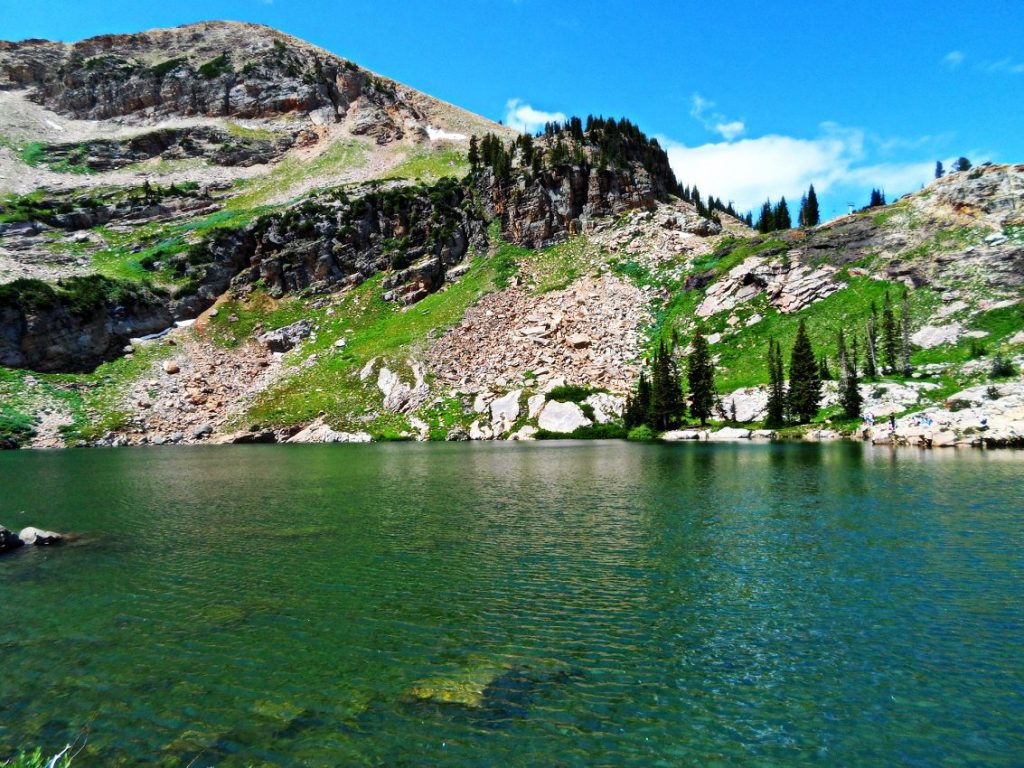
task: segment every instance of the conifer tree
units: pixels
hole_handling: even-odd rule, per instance
[[[770,339],[768,353],[769,386],[765,426],[772,429],[782,427],[785,422],[785,392],[783,376],[782,358],[780,346],[774,339]]]
[[[678,368],[671,352],[662,339],[655,354],[652,369],[652,375],[648,424],[655,430],[668,430],[685,416],[685,407]]]
[[[791,217],[785,197],[782,197],[773,212],[774,226],[774,230],[787,230],[792,228],[792,224]]]
[[[943,177],[944,173],[944,169],[943,165],[941,161],[937,161],[935,169],[935,178],[938,179]]]
[[[877,311],[875,303],[871,302],[871,313],[868,317],[865,341],[866,348],[865,371],[865,376],[870,379],[875,379],[878,374],[877,323]]]
[[[468,161],[472,170],[477,170],[480,163],[480,156],[478,147],[478,143],[476,135],[472,135],[470,139],[468,154]]]
[[[862,398],[860,393],[856,365],[846,347],[843,331],[840,329],[838,339],[840,376],[839,393],[839,399],[846,418],[852,419],[860,417],[862,403]]]
[[[819,372],[819,379],[823,381],[828,381],[833,379],[832,374],[828,367],[828,359],[826,355],[822,354],[819,360],[819,364],[818,368]]]
[[[800,423],[808,422],[818,413],[821,391],[821,382],[818,375],[818,368],[815,354],[807,333],[804,320],[800,320],[799,326],[791,355],[789,375],[789,411]]]
[[[757,231],[762,234],[766,234],[775,230],[776,228],[775,224],[774,211],[769,199],[762,206],[756,226]]]
[[[954,165],[954,171],[964,171],[969,170],[972,166],[971,162],[966,157],[960,156]]]
[[[882,322],[882,347],[884,367],[882,372],[895,373],[898,362],[898,345],[896,323],[889,294],[886,292],[883,299]]]
[[[645,424],[648,419],[651,401],[651,388],[645,372],[642,371],[634,393],[628,396],[626,402],[623,413],[624,425],[628,429]]]
[[[910,316],[908,291],[905,287],[901,299],[900,324],[900,368],[902,375],[909,376],[912,371],[910,360]]]
[[[690,411],[693,417],[699,419],[702,426],[706,424],[707,420],[711,415],[716,396],[714,377],[714,370],[706,339],[698,330],[692,342],[692,349],[688,357],[687,366],[687,376],[691,399],[690,406]]]
[[[799,225],[803,227],[817,226],[820,222],[820,213],[816,193],[812,183],[804,197],[803,197],[799,214]]]

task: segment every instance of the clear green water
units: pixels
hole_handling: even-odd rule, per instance
[[[27,744],[54,750],[70,740],[87,741],[77,765],[636,765],[1022,765],[1024,742],[1024,454],[1009,452],[893,452],[854,445],[664,446],[589,444],[168,448],[0,454],[0,521],[12,528],[32,524],[80,533],[82,541],[59,549],[24,551],[0,559],[0,759]],[[421,701],[412,692],[459,686],[479,706]]]

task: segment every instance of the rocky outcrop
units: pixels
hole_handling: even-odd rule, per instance
[[[364,110],[372,111],[375,130],[389,130],[388,140],[402,137],[401,125],[421,117],[417,108],[399,92],[397,85],[329,53],[266,27],[228,22],[210,22],[128,35],[105,35],[70,44],[38,40],[0,44],[0,88],[29,88],[33,100],[59,113],[80,119],[99,120],[128,116],[140,121],[169,116],[233,116],[245,118],[271,117],[291,113],[321,113],[338,122]]]
[[[763,292],[767,295],[768,303],[785,313],[793,313],[844,288],[845,284],[833,278],[837,271],[833,266],[825,265],[815,268],[803,265],[799,260],[799,253],[785,259],[774,258],[766,260],[764,256],[751,256],[710,287],[696,312],[699,317],[706,317],[731,309]]]
[[[371,442],[371,437],[368,433],[362,432],[349,433],[335,430],[328,426],[321,417],[288,439],[287,443],[320,443],[366,443]]]
[[[142,288],[129,287],[99,276],[63,280],[54,287],[38,281],[20,280],[0,287],[0,365],[49,372],[70,372],[91,370],[101,363],[119,356],[130,339],[162,331],[174,322],[165,298]]]
[[[316,142],[316,134],[306,131],[261,137],[243,135],[235,137],[223,130],[209,126],[197,126],[185,128],[166,128],[141,134],[125,140],[103,139],[81,143],[51,144],[40,148],[41,162],[54,168],[69,167],[98,172],[106,172],[155,158],[166,160],[201,158],[217,165],[241,167],[266,164],[281,156],[299,140],[306,144]]]

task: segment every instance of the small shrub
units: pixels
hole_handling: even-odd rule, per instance
[[[963,399],[953,399],[946,402],[946,408],[952,412],[956,412],[967,409],[971,407],[971,402]]]
[[[592,388],[576,385],[561,385],[553,388],[545,395],[546,401],[552,401],[582,403],[588,396],[594,392]]]
[[[655,434],[648,425],[640,425],[630,429],[627,435],[627,440],[637,442],[646,442],[655,440]]]
[[[969,359],[977,359],[984,356],[986,354],[987,350],[984,344],[977,340],[971,340],[969,347]]]
[[[998,400],[1001,396],[999,391],[997,387],[993,386],[989,386],[986,390],[986,395],[987,399],[992,400]]]
[[[213,79],[221,75],[233,72],[229,53],[226,51],[219,56],[200,66],[198,71],[201,76],[207,79]]]
[[[1013,364],[1011,360],[1001,355],[996,355],[992,362],[990,373],[990,378],[995,379],[1013,376],[1016,372]]]

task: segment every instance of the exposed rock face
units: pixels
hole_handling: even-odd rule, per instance
[[[265,164],[280,156],[296,143],[297,134],[287,133],[274,138],[233,137],[225,131],[209,126],[198,126],[186,128],[167,128],[145,133],[126,140],[101,139],[83,143],[56,144],[44,146],[42,150],[43,160],[47,165],[64,164],[101,172],[110,171],[158,157],[167,160],[202,158],[218,165],[243,167]],[[316,135],[309,132],[302,132],[304,143],[316,140]]]
[[[926,349],[945,344],[957,343],[965,328],[959,323],[952,323],[942,326],[924,326],[911,336],[911,341],[916,345]]]
[[[71,44],[34,40],[17,43],[0,42],[0,88],[31,88],[33,100],[62,114],[81,119],[104,120],[125,115],[142,121],[166,115],[264,117],[300,112],[324,111],[337,121],[343,121],[362,104],[373,110],[374,130],[389,131],[389,138],[401,138],[404,121],[420,117],[416,107],[400,95],[396,85],[333,55],[269,28],[228,22],[212,22],[128,35],[106,35]]]
[[[777,259],[765,260],[763,256],[752,256],[731,270],[708,290],[704,300],[697,309],[697,316],[704,317],[735,308],[739,303],[749,300],[761,292],[766,292],[770,304],[785,313],[795,312],[842,289],[846,284],[832,279],[837,270],[832,266],[824,265],[815,269],[801,264],[796,258],[783,260]]]
[[[531,248],[539,248],[591,229],[597,219],[639,208],[653,208],[657,201],[666,199],[673,190],[674,178],[660,177],[635,164],[624,170],[603,170],[587,167],[563,166],[543,171],[528,183],[522,180],[507,182],[499,181],[488,169],[478,178],[478,188],[486,203],[489,215],[499,219],[504,237],[516,243]]]
[[[74,292],[49,289],[44,284],[31,281],[19,281],[6,285],[0,295],[0,365],[49,372],[66,372],[90,370],[103,362],[119,356],[129,339],[158,332],[171,326],[173,319],[164,299],[145,291],[106,291],[109,281],[84,278],[74,284]]]

